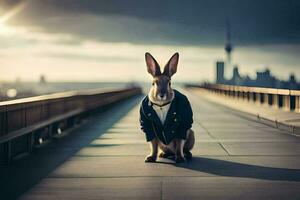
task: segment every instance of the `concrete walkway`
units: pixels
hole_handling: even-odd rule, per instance
[[[191,93],[187,93],[192,104],[194,112],[194,123],[193,128],[196,133],[196,144],[193,151],[194,159],[190,163],[176,164],[169,160],[161,160],[157,163],[144,163],[144,158],[149,152],[148,146],[139,128],[138,119],[139,99],[134,99],[120,105],[101,115],[68,136],[42,149],[34,155],[15,163],[10,169],[0,169],[7,171],[10,184],[15,184],[13,180],[21,182],[33,176],[37,177],[25,186],[31,188],[22,195],[20,199],[146,199],[223,199],[300,199],[300,138],[286,134],[282,131],[238,116],[227,111],[223,106],[219,106]],[[13,175],[19,171],[19,176]],[[22,191],[20,184],[18,192]]]

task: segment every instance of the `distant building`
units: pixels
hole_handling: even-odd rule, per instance
[[[233,50],[233,46],[231,42],[231,29],[229,20],[227,20],[226,23],[226,40],[224,49],[225,49],[226,54],[226,58],[225,73],[224,75],[226,79],[230,79],[232,75],[232,56],[231,54]]]
[[[41,75],[39,80],[39,84],[42,84],[40,85],[45,84],[46,84],[46,77],[43,75]]]
[[[275,88],[288,89],[299,90],[300,88],[300,83],[297,82],[294,74],[290,74],[289,80],[285,81],[278,80],[275,76],[272,75],[270,70],[266,67],[265,71],[260,71],[256,72],[256,79],[252,79],[247,75],[244,77],[240,75],[238,66],[235,66],[232,73],[233,74],[231,78],[227,80],[224,76],[224,65],[225,65],[223,61],[217,61],[216,64],[216,83],[219,84],[238,85],[243,86],[260,87]]]
[[[232,84],[237,85],[241,85],[243,82],[243,80],[239,73],[238,65],[237,67],[236,65],[233,69],[233,75],[231,81]]]
[[[220,84],[224,83],[224,67],[225,65],[223,61],[217,61],[216,64],[216,83]]]
[[[272,76],[269,69],[267,68],[265,71],[261,72],[256,72],[257,75],[255,83],[255,86],[264,87],[273,87],[275,86],[277,81],[275,77]]]
[[[291,74],[289,78],[288,85],[289,83],[288,88],[291,89],[299,89],[299,85],[298,87],[299,83],[298,85],[294,74]]]

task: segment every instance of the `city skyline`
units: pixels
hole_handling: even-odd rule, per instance
[[[297,75],[293,73],[291,73],[288,79],[280,79],[273,74],[269,68],[263,69],[265,70],[256,71],[256,77],[252,79],[249,75],[245,74],[241,75],[239,71],[239,69],[240,69],[238,65],[232,66],[231,67],[227,65],[226,61],[221,61],[221,60],[216,62],[216,67],[215,65],[216,70],[215,79],[214,83],[218,84],[233,85],[242,86],[257,87],[272,88],[285,89],[300,90],[300,83],[297,79]],[[233,70],[230,77],[226,77],[224,72],[229,70]],[[229,67],[229,69],[225,68]]]

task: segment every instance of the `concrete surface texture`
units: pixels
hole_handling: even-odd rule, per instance
[[[140,97],[122,103],[100,115],[65,137],[58,140],[39,150],[34,154],[15,162],[9,167],[1,167],[1,182],[2,194],[8,198],[33,199],[168,199],[275,199],[300,199],[300,138],[263,124],[236,115],[222,106],[211,102],[197,94],[190,92],[182,91],[187,94],[192,105],[194,113],[194,123],[193,128],[196,134],[196,142],[193,152],[194,158],[190,163],[174,164],[172,160],[162,159],[155,163],[144,163],[144,158],[149,152],[149,148],[142,133],[139,128],[138,120],[139,116],[138,112]]]

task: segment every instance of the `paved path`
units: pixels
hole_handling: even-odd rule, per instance
[[[14,170],[7,170],[11,173],[18,171],[29,171],[27,178],[31,178],[30,173],[37,174],[35,180],[28,183],[27,187],[34,183],[38,183],[22,195],[20,199],[152,199],[255,199],[300,199],[300,138],[286,134],[282,131],[267,126],[235,115],[223,107],[207,101],[196,95],[188,93],[194,112],[194,127],[197,142],[193,151],[194,160],[189,163],[181,164],[173,164],[172,161],[162,160],[158,163],[144,163],[144,158],[149,151],[143,135],[139,130],[138,117],[138,99],[128,101],[99,116],[67,137],[57,141],[26,159],[20,164],[14,165]],[[34,172],[32,163],[40,159],[40,164],[35,164]],[[27,179],[23,174],[20,181]],[[46,163],[51,166],[44,170]]]

